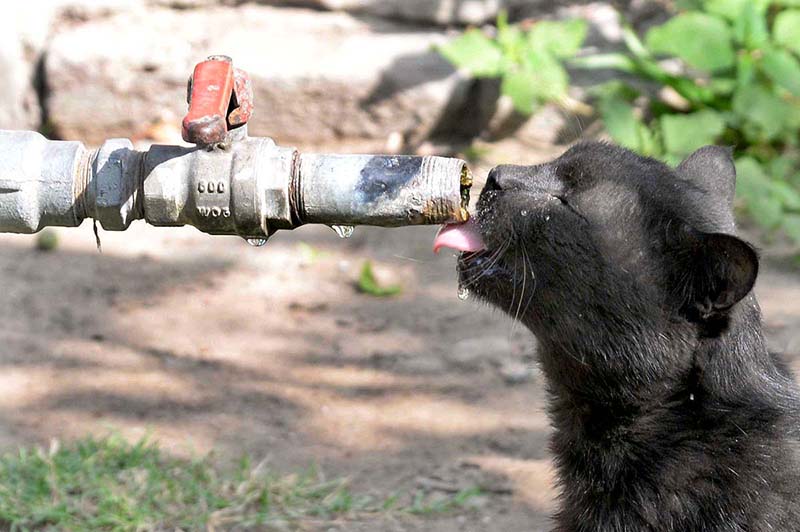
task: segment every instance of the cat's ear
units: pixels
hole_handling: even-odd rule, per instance
[[[732,208],[735,194],[736,182],[736,171],[731,148],[716,146],[706,146],[699,149],[687,157],[677,168],[678,173],[686,179],[697,184],[707,192],[711,193],[725,202],[727,206]]]
[[[704,320],[724,315],[751,291],[755,283],[759,267],[758,255],[751,245],[736,237],[728,234],[692,232],[685,233],[684,246],[680,267],[681,273],[677,276],[678,287],[684,307],[691,317]]]

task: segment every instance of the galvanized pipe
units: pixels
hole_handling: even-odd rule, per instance
[[[153,146],[146,152],[135,151],[129,139],[109,139],[98,150],[88,150],[79,142],[51,141],[32,131],[0,131],[0,232],[33,233],[47,226],[77,226],[86,218],[95,218],[106,230],[124,230],[137,218],[157,226],[191,225],[207,233],[265,239],[279,229],[291,229],[304,224],[401,226],[465,221],[471,176],[464,160],[436,157],[365,155],[301,154],[293,148],[278,147],[271,139],[248,137],[244,126],[232,133],[226,142],[204,147]]]
[[[437,157],[304,154],[300,156],[299,181],[296,185],[297,198],[297,215],[304,223],[319,223],[343,225],[376,225],[385,227],[437,223],[445,221],[467,221],[466,205],[462,205],[462,188],[467,188],[471,181],[465,162],[458,159]]]

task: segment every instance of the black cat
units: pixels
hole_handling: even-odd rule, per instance
[[[474,250],[482,237],[484,250],[463,252],[459,261],[460,282],[481,298],[506,311],[528,327],[538,338],[540,363],[547,380],[549,411],[554,428],[552,447],[559,478],[560,508],[554,518],[556,531],[800,531],[800,391],[786,368],[768,353],[762,331],[760,309],[751,291],[759,268],[754,248],[736,237],[732,207],[735,187],[735,170],[729,149],[703,147],[674,170],[659,162],[602,142],[576,145],[552,163],[535,166],[499,166],[492,171],[477,205],[477,234],[465,234],[461,249]]]

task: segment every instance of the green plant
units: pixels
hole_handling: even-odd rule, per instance
[[[467,71],[476,78],[501,78],[501,94],[509,96],[516,110],[524,114],[530,114],[545,102],[563,100],[567,95],[569,77],[562,63],[563,59],[574,56],[582,45],[588,27],[582,19],[564,22],[542,21],[525,28],[508,23],[507,16],[504,12],[498,17],[496,36],[490,37],[477,28],[467,30],[463,35],[439,48],[440,53],[457,67]]]
[[[673,164],[704,144],[720,143],[734,146],[738,173],[737,192],[741,204],[757,223],[768,229],[782,229],[796,241],[800,242],[800,154],[798,146],[800,131],[800,14],[800,0],[690,0],[678,3],[682,11],[665,23],[649,30],[641,39],[629,27],[624,30],[627,53],[590,56],[571,61],[573,66],[589,68],[613,68],[659,85],[662,89],[658,97],[648,96],[626,82],[616,82],[597,88],[598,106],[607,130],[615,141],[641,153],[661,158]],[[664,57],[679,59],[680,69],[666,68]]]
[[[379,519],[388,514],[426,514],[468,509],[469,500],[481,493],[474,487],[443,498],[413,490],[383,499],[353,492],[346,479],[326,479],[315,467],[297,474],[279,475],[272,473],[262,464],[254,465],[248,457],[243,457],[235,468],[221,468],[208,457],[186,460],[167,456],[156,444],[145,439],[133,444],[117,435],[98,439],[89,437],[67,445],[52,444],[49,449],[25,448],[0,456],[0,529],[13,531],[24,530],[290,530],[315,528],[326,520]]]
[[[395,285],[383,286],[379,283],[374,274],[371,261],[365,261],[362,266],[357,285],[359,291],[366,294],[378,297],[387,297],[397,295],[401,293],[402,289],[401,285]]]
[[[572,68],[613,69],[625,73],[627,77],[591,89],[607,132],[616,142],[645,155],[656,157],[673,164],[703,145],[715,143],[733,146],[738,170],[737,191],[740,206],[765,229],[781,229],[800,244],[800,12],[800,0],[678,0],[678,14],[639,37],[628,25],[623,28],[626,52],[575,57],[586,29],[575,22],[564,22],[559,32],[533,31],[545,22],[534,24],[528,32],[499,19],[497,36],[492,39],[473,29],[441,50],[445,57],[479,77],[503,77],[503,92],[512,96],[519,111],[529,113],[542,101],[555,101],[566,92],[564,67],[554,68],[551,64],[566,60]],[[544,61],[525,60],[536,50],[549,50],[551,34],[564,43]],[[533,72],[544,63],[544,74],[537,76]],[[537,83],[545,85],[543,89],[522,86]],[[506,44],[525,42],[525,46]]]

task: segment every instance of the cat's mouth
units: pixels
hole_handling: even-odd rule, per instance
[[[479,225],[475,217],[471,217],[467,223],[444,225],[439,231],[433,243],[434,252],[438,252],[442,248],[448,248],[461,252],[458,259],[459,289],[460,294],[473,290],[480,295],[488,285],[498,280],[498,275],[503,274],[503,267],[499,264],[500,252],[490,252],[479,229]]]
[[[475,217],[471,217],[467,222],[458,224],[450,224],[442,226],[435,239],[433,245],[433,252],[438,253],[441,248],[448,248],[463,252],[477,252],[485,249],[486,247]]]

